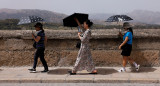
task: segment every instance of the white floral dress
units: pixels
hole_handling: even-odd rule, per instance
[[[83,37],[80,38],[81,42],[81,46],[79,51],[78,54],[77,59],[75,65],[73,69],[74,72],[85,70],[88,70],[86,71],[91,72],[95,70],[95,66],[93,62],[91,52],[89,46],[89,41],[91,37],[91,33],[90,29],[88,29],[84,32]]]

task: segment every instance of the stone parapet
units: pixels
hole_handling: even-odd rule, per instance
[[[0,66],[31,66],[33,63],[33,58],[35,50],[32,46],[34,41],[32,39],[31,35],[32,31],[30,30],[0,30]],[[45,53],[45,57],[50,67],[51,66],[73,66],[75,62],[78,53],[78,49],[75,47],[78,40],[77,31],[78,30],[45,30],[46,35],[48,39],[48,43],[47,44]],[[115,29],[108,29],[104,30],[98,29],[96,30],[92,30],[92,38],[90,41],[90,47],[94,61],[97,67],[98,66],[121,66],[122,62],[121,50],[118,50],[118,46],[119,46],[122,40],[122,39],[118,37],[119,30]],[[135,29],[134,32],[133,47],[133,51],[131,56],[135,61],[143,66],[147,67],[154,66],[160,66],[160,29]]]

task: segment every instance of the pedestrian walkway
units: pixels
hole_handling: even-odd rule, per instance
[[[37,67],[37,72],[35,73],[31,73],[27,70],[31,67],[10,67],[0,67],[0,83],[160,83],[160,67],[156,67],[150,68],[152,67],[147,67],[141,68],[139,72],[137,72],[134,70],[128,67],[127,70],[128,71],[124,73],[120,73],[116,70],[120,69],[120,67],[97,67],[98,73],[97,75],[93,75],[89,74],[85,71],[80,72],[79,71],[77,75],[70,75],[66,72],[70,70],[71,70],[72,67],[52,67],[48,68],[51,70],[47,73],[41,73],[40,71],[44,70],[43,69],[43,67]]]

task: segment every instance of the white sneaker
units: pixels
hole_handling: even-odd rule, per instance
[[[30,73],[36,73],[36,69],[32,69],[31,71],[30,69]]]
[[[140,66],[140,65],[137,65],[136,70],[138,73]]]
[[[117,71],[119,72],[126,72],[126,70],[122,68]]]

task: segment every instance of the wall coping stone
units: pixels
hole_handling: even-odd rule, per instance
[[[47,35],[48,39],[78,39],[77,32],[77,30],[51,30],[45,29],[46,37]],[[32,39],[31,35],[32,31],[33,30],[0,30],[0,38],[10,38],[25,39]],[[97,30],[92,30],[92,39],[98,39],[113,38],[118,38],[118,36],[119,30],[117,29],[95,29]],[[134,32],[134,38],[160,38],[160,29],[137,29],[133,30]]]

